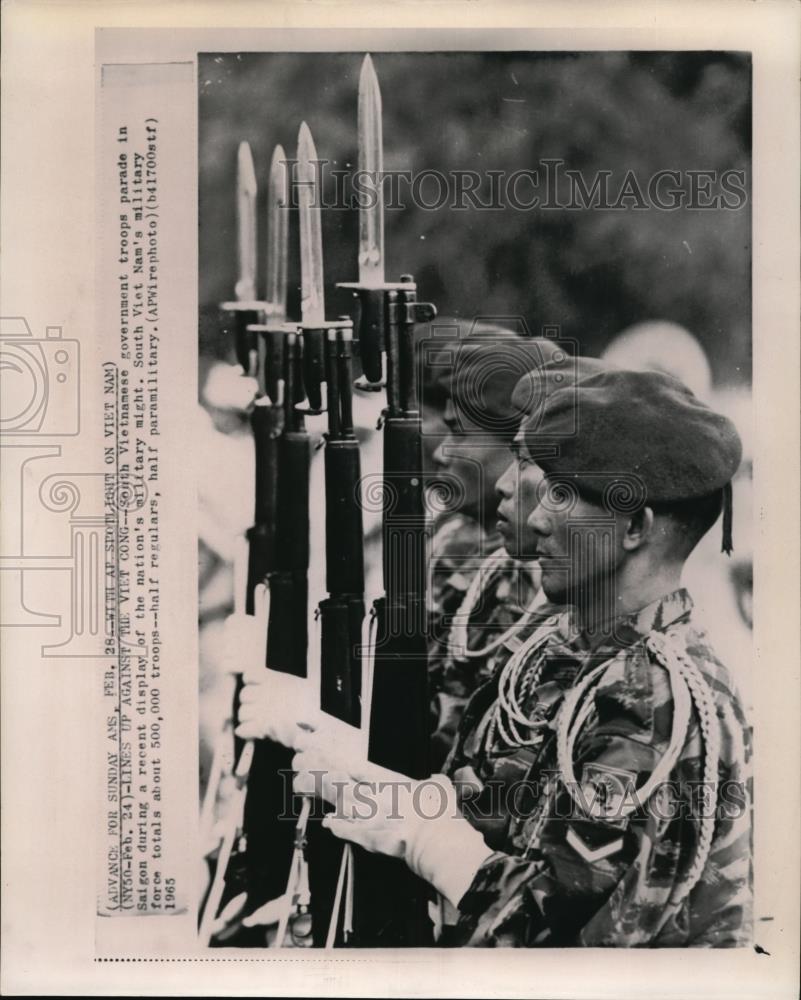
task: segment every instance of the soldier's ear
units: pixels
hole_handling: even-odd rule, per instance
[[[635,551],[643,546],[651,537],[654,525],[654,514],[652,509],[646,506],[638,511],[625,522],[625,529],[622,544],[625,551]]]

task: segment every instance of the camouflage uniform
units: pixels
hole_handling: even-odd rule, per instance
[[[692,600],[682,588],[617,623],[600,641],[571,633],[569,612],[553,615],[540,630],[548,636],[523,667],[526,672],[541,666],[537,685],[528,695],[524,713],[534,720],[535,745],[525,748],[482,747],[477,737],[497,698],[497,675],[472,696],[446,769],[456,782],[469,766],[484,784],[482,792],[462,809],[496,852],[483,864],[460,903],[457,927],[450,927],[441,943],[474,946],[744,946],[750,943],[752,913],[750,731],[729,675],[690,620]],[[709,690],[720,733],[714,833],[700,879],[684,899],[681,894],[699,842],[704,737],[695,702],[674,768],[654,793],[626,817],[619,804],[643,786],[670,744],[675,705],[666,668],[658,663],[646,642],[669,633],[670,641],[697,667]],[[592,696],[592,711],[580,728],[572,756],[574,773],[582,793],[576,806],[558,766],[555,733],[566,694],[597,665],[605,665]],[[490,806],[489,793],[501,795],[516,787],[513,811],[507,798],[501,808]]]
[[[431,695],[431,763],[434,770],[438,770],[452,746],[465,707],[472,693],[487,681],[509,654],[515,643],[527,633],[531,626],[521,630],[510,641],[482,657],[461,658],[452,654],[449,648],[452,623],[483,560],[500,546],[499,536],[488,535],[475,520],[455,512],[442,519],[434,534],[429,593],[429,688]],[[518,620],[538,592],[530,572],[521,570],[518,564],[512,564],[492,574],[473,612],[467,631],[467,644],[472,651],[483,647]]]

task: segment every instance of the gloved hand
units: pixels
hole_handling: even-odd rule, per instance
[[[243,613],[234,612],[226,618],[224,626],[225,660],[225,668],[230,674],[255,673],[264,666],[264,651],[266,644],[266,619],[261,615],[247,615]],[[256,598],[259,599],[265,588],[260,588]]]
[[[305,739],[305,748],[294,757],[293,766],[296,772],[294,787],[299,794],[321,794],[335,806],[335,811],[324,818],[323,823],[338,837],[358,844],[368,850],[404,860],[411,870],[428,882],[456,907],[481,866],[493,853],[481,836],[460,814],[454,787],[447,777],[440,774],[424,780],[415,780],[372,764],[351,752],[338,752],[316,734]]]
[[[256,671],[250,671],[244,675],[245,683],[240,695],[236,735],[244,739],[271,739],[294,750],[304,730],[315,730],[321,723],[323,714],[314,705],[313,686],[306,679],[261,667]]]
[[[319,725],[314,730],[308,729],[299,734],[295,747],[298,752],[293,759],[294,780],[293,785],[295,792],[299,794],[318,797],[335,806],[341,805],[342,790],[353,782],[381,783],[400,777],[393,772],[370,763],[366,758],[363,732],[323,713]]]

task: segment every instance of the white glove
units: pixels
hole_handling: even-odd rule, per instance
[[[234,674],[248,674],[264,668],[264,650],[266,646],[266,618],[259,616],[235,612],[226,618],[224,626],[225,660],[225,667],[228,672]]]
[[[245,674],[245,685],[241,690],[236,735],[244,739],[271,739],[293,749],[304,731],[319,728],[323,713],[314,705],[315,698],[312,685],[306,679],[261,667]]]
[[[493,853],[481,836],[460,813],[454,787],[447,777],[439,775],[423,780],[415,780],[369,763],[362,756],[338,754],[315,735],[307,739],[304,749],[294,757],[293,766],[297,773],[294,784],[297,793],[322,795],[335,806],[335,811],[324,818],[323,823],[338,837],[358,844],[369,851],[399,858],[457,907],[481,866]]]
[[[299,751],[292,760],[295,773],[293,785],[296,794],[318,797],[335,806],[341,806],[342,791],[354,781],[364,781],[376,783],[398,777],[394,772],[378,767],[369,762],[364,751],[363,732],[323,713],[315,730],[308,729],[301,733],[296,742],[295,749]]]

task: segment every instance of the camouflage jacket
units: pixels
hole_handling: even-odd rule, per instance
[[[539,720],[541,739],[526,750],[482,746],[475,737],[497,697],[497,676],[476,693],[468,707],[446,768],[457,783],[464,774],[472,775],[474,795],[461,808],[496,851],[481,867],[460,904],[458,923],[441,943],[477,946],[744,946],[750,943],[752,913],[750,730],[729,675],[690,620],[692,602],[686,591],[680,589],[619,622],[601,641],[570,633],[568,612],[551,619],[552,634],[526,667],[543,666],[536,686],[527,693],[526,715]],[[673,694],[667,670],[656,661],[645,639],[670,630],[670,639],[695,666],[708,687],[719,728],[718,784],[714,795],[704,796],[703,737],[696,702],[692,707],[674,767],[645,802],[636,797],[670,745],[674,714]],[[555,731],[565,693],[599,664],[607,664],[591,696],[593,709],[580,727],[572,756],[574,776],[581,792],[577,804],[558,765]],[[715,821],[710,850],[694,888],[686,896],[681,889],[696,857],[703,809],[712,809]],[[618,806],[634,793],[635,810],[627,814]]]
[[[461,607],[471,583],[486,557],[500,547],[500,537],[488,535],[478,523],[460,514],[452,514],[438,525],[433,539],[429,586],[429,688],[431,696],[431,752],[433,769],[438,770],[452,747],[464,708],[473,692],[488,680],[526,630],[516,631],[508,643],[488,651],[487,655],[475,655],[476,651],[488,646],[521,618],[525,608],[538,593],[536,578],[531,569],[513,562],[486,576],[486,584],[467,624],[464,637],[472,655],[464,656],[452,648],[454,617]]]

